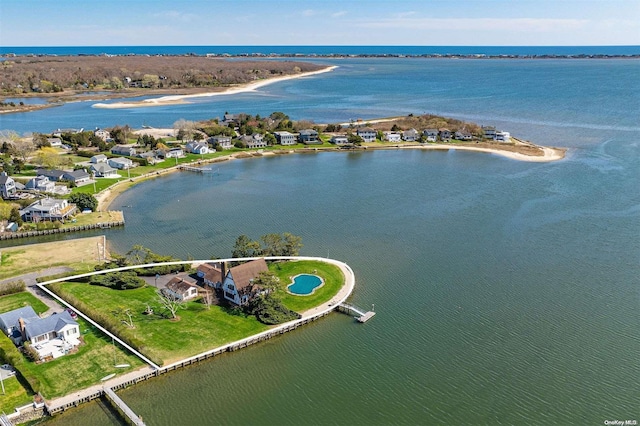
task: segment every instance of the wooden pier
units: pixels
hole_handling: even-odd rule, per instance
[[[182,165],[183,166],[179,166],[180,170],[188,171],[200,173],[211,173],[213,172],[212,168],[204,168]]]
[[[338,307],[339,310],[350,315],[357,314],[356,320],[361,323],[365,322],[372,318],[375,314],[375,311],[373,311],[373,304],[372,306],[372,310],[366,312],[362,309],[350,304],[345,303],[341,303]]]
[[[137,426],[145,426],[145,424],[140,417],[135,414],[126,404],[122,399],[120,399],[112,389],[108,387],[104,387],[104,393],[105,397],[121,412],[132,425]]]

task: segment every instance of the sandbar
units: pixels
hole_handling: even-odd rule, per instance
[[[196,94],[182,95],[174,95],[164,96],[157,98],[146,99],[141,101],[107,103],[96,103],[91,106],[95,108],[114,109],[147,107],[173,105],[186,104],[188,99],[226,95],[230,95],[254,91],[262,87],[278,82],[320,74],[332,71],[338,66],[330,66],[320,70],[290,75],[281,76],[257,81],[228,88],[224,90],[216,92],[208,92]]]

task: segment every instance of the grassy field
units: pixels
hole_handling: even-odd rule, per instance
[[[112,222],[116,222],[124,220],[123,211],[105,211],[103,212],[95,212],[83,214],[83,213],[76,215],[73,220],[65,222],[61,227],[61,228],[78,226],[83,225],[87,225],[101,223]]]
[[[109,187],[119,181],[126,179],[126,174],[125,177],[115,178],[96,178],[95,189],[93,184],[89,184],[73,188],[71,193],[84,193],[93,195]]]
[[[78,283],[52,284],[52,289],[62,296],[70,295],[103,315],[115,317],[114,312],[131,309],[135,328],[131,329],[122,324],[117,327],[118,334],[137,343],[141,352],[158,363],[167,364],[252,335],[267,329],[266,325],[259,323],[254,316],[235,315],[218,306],[212,306],[209,310],[199,301],[186,302],[186,308],[178,311],[179,321],[169,320],[167,314],[157,301],[156,288],[148,287],[131,290],[118,290]],[[155,314],[149,315],[143,314],[148,303],[153,309]]]
[[[62,396],[74,391],[99,383],[101,378],[113,373],[120,374],[136,369],[144,365],[141,360],[113,345],[110,339],[79,317],[80,330],[85,343],[79,346],[77,354],[69,354],[54,360],[39,364],[27,361],[17,368],[31,383],[35,383],[34,389],[38,391],[46,398],[52,398]],[[116,368],[115,365],[130,364],[128,368]]]
[[[1,256],[0,279],[4,279],[56,266],[67,266],[78,271],[89,272],[98,262],[98,243],[102,244],[103,237],[93,237],[55,242],[26,245],[0,249]]]
[[[4,383],[5,393],[0,395],[0,411],[9,414],[14,412],[15,407],[20,407],[28,404],[33,401],[33,394],[25,389],[15,376],[3,380]]]
[[[6,312],[27,306],[31,306],[37,314],[41,314],[47,311],[48,307],[42,302],[30,293],[25,291],[26,292],[22,292],[0,297],[0,313]]]
[[[296,261],[294,262],[275,263],[270,265],[270,270],[278,276],[284,288],[278,292],[282,299],[282,301],[286,307],[299,313],[306,311],[330,300],[342,287],[344,283],[344,276],[338,267],[324,262],[316,261]],[[324,281],[324,285],[308,296],[301,296],[290,294],[285,290],[286,286],[292,282],[292,277],[299,274],[313,274],[321,277]]]

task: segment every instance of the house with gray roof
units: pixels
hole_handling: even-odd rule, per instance
[[[36,175],[39,176],[46,176],[50,180],[55,182],[63,180],[63,176],[65,172],[63,170],[53,169],[46,169],[38,168],[40,169],[36,169]]]
[[[224,279],[222,287],[224,298],[237,305],[245,305],[254,297],[264,291],[252,282],[259,276],[261,272],[268,272],[268,268],[264,259],[260,258],[231,268]]]
[[[231,141],[233,139],[229,136],[222,135],[218,135],[212,137],[208,139],[209,142],[213,144],[217,144],[223,149],[230,149],[234,146],[233,145]]]
[[[377,131],[372,128],[367,127],[363,127],[356,130],[356,134],[361,137],[364,141],[365,142],[375,142],[377,135]]]
[[[39,192],[46,192],[53,193],[55,190],[55,183],[49,180],[49,178],[45,176],[37,176],[31,179],[26,183],[25,187],[27,190],[31,190]]]
[[[278,132],[273,132],[279,144],[284,145],[292,145],[296,144],[296,139],[295,135],[287,131],[276,131]]]
[[[195,154],[206,154],[210,152],[209,147],[207,143],[192,141],[186,144],[185,148],[187,152]]]
[[[423,136],[425,137],[427,142],[436,142],[438,137],[439,133],[437,129],[425,129],[423,132]]]
[[[115,155],[133,156],[136,154],[136,150],[133,146],[117,145],[112,148],[110,152]]]
[[[132,160],[127,158],[118,157],[116,158],[110,158],[107,163],[109,166],[115,169],[125,170],[126,169],[132,168],[134,164]]]
[[[304,144],[322,144],[322,140],[319,140],[319,135],[317,131],[313,129],[304,129],[306,130],[301,130],[298,137],[300,142]]]
[[[108,164],[104,162],[99,162],[90,166],[90,171],[93,173],[95,177],[108,178],[119,178],[120,176],[117,171],[117,170],[112,167]]]
[[[71,316],[69,312],[65,311],[59,313],[55,313],[48,317],[26,322],[24,327],[25,335],[25,340],[29,340],[34,345],[44,343],[54,339],[59,339],[65,341],[77,342],[80,336],[79,325]]]
[[[31,306],[26,306],[11,311],[0,314],[0,327],[5,335],[9,337],[17,344],[22,341],[22,334],[20,320],[24,325],[28,322],[39,320],[40,318]]]
[[[77,208],[75,204],[69,202],[65,199],[46,198],[38,200],[20,211],[20,214],[24,221],[30,222],[37,221],[63,221],[76,212]]]
[[[89,183],[91,179],[91,175],[84,169],[79,169],[72,171],[68,172],[64,172],[62,179],[73,183],[79,186],[83,184]]]
[[[417,141],[419,138],[419,134],[416,129],[411,129],[407,130],[402,133],[402,138],[404,141],[411,142]]]
[[[98,154],[91,157],[90,162],[92,164],[102,163],[107,162],[107,156],[104,154]]]
[[[5,171],[0,174],[0,194],[3,199],[9,199],[14,198],[17,190],[16,183],[13,178],[10,177]]]

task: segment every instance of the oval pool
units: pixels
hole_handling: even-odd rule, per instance
[[[287,286],[287,290],[291,293],[295,295],[309,295],[313,293],[316,289],[323,285],[323,280],[316,275],[306,274],[300,274],[292,278],[293,279],[292,283]]]

